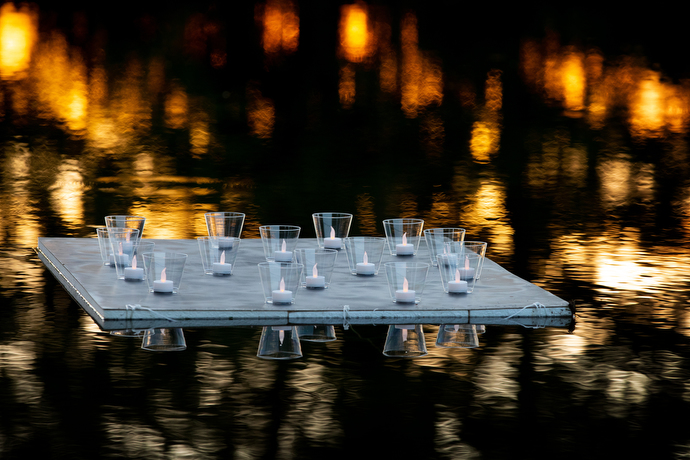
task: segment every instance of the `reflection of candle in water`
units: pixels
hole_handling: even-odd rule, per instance
[[[279,342],[280,346],[282,346],[284,341],[285,333],[283,329],[280,329],[279,332]]]
[[[273,303],[291,303],[292,299],[292,291],[288,290],[285,290],[285,282],[283,277],[279,284],[279,290],[272,290],[272,299]]]
[[[408,290],[409,284],[407,278],[404,278],[403,285],[403,290],[396,290],[395,295],[396,302],[406,303],[410,303],[415,302],[415,290]]]
[[[407,241],[406,232],[404,232],[402,238],[402,243],[396,245],[396,255],[412,255],[414,252],[414,247],[412,244],[408,244]]]
[[[331,225],[330,238],[325,238],[324,241],[324,248],[331,249],[340,249],[342,245],[342,239],[340,238],[336,238],[335,235],[335,231],[333,227]]]
[[[290,251],[286,251],[286,242],[287,241],[283,240],[281,250],[279,251],[275,251],[274,254],[274,260],[277,262],[291,262],[292,260],[292,252]]]
[[[356,273],[359,275],[375,275],[375,265],[372,263],[368,263],[368,256],[365,250],[363,257],[363,263],[356,263]]]
[[[173,285],[172,281],[166,279],[166,267],[161,272],[161,279],[153,281],[153,288],[154,292],[165,293],[173,293]]]
[[[133,257],[131,267],[124,268],[124,274],[125,280],[144,280],[144,274],[143,269],[137,268],[137,264],[136,257]]]
[[[325,288],[325,277],[318,275],[317,264],[314,264],[313,269],[313,276],[306,276],[306,288]]]
[[[225,264],[225,250],[221,254],[219,262],[212,264],[212,270],[214,276],[221,276],[230,275],[232,268],[232,264]]]
[[[456,269],[455,274],[455,279],[448,282],[448,293],[467,293],[467,282],[462,280],[461,279],[460,273],[459,269]]]

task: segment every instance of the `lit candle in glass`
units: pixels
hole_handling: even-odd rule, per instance
[[[279,251],[274,251],[274,260],[277,262],[291,262],[292,260],[292,252],[290,251],[286,251],[286,242],[287,241],[283,240],[281,250]]]
[[[232,264],[225,264],[225,251],[223,251],[219,259],[219,262],[213,263],[212,266],[213,276],[223,276],[230,275],[232,268]]]
[[[359,275],[375,275],[375,264],[371,263],[368,263],[368,256],[365,250],[363,257],[363,262],[356,264],[356,273]]]
[[[144,280],[144,272],[142,268],[137,268],[137,264],[136,257],[133,257],[131,267],[126,267],[124,270],[124,274],[125,280],[133,280],[131,281],[140,280]]]
[[[467,282],[461,279],[460,270],[456,268],[455,275],[455,279],[448,282],[448,293],[466,293],[468,288]]]
[[[317,264],[314,264],[313,268],[313,272],[312,276],[306,276],[306,287],[315,289],[320,288],[325,288],[325,277],[318,275]]]
[[[292,291],[288,290],[285,290],[285,282],[283,277],[279,284],[279,290],[272,290],[272,299],[273,303],[292,303]]]
[[[395,294],[396,302],[407,303],[415,303],[415,290],[409,290],[409,284],[407,278],[404,278],[403,285],[403,290],[396,290]]]
[[[173,282],[166,279],[166,267],[161,272],[161,276],[159,280],[154,280],[153,284],[153,288],[154,292],[163,293],[173,293]]]
[[[414,251],[414,247],[412,244],[408,244],[407,241],[406,232],[404,232],[402,238],[402,243],[400,244],[396,244],[396,255],[400,256],[401,255],[413,255]]]
[[[333,227],[331,225],[330,237],[324,239],[324,248],[329,249],[340,249],[342,245],[342,239],[340,238],[336,238],[335,235],[335,231]]]

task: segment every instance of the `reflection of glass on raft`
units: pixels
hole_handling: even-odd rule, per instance
[[[154,328],[152,329],[148,329],[144,334],[141,348],[149,351],[181,351],[187,348],[182,328]]]
[[[384,348],[383,354],[388,357],[416,358],[427,355],[427,352],[422,325],[418,324],[414,325],[391,325],[389,328]]]
[[[269,326],[263,327],[257,354],[259,358],[275,360],[285,360],[301,358],[302,354],[300,342],[296,326]]]
[[[314,325],[312,326],[298,326],[299,339],[303,341],[320,342],[327,342],[336,340],[335,329],[333,325]]]
[[[476,326],[472,324],[462,324],[460,325],[441,325],[438,332],[436,343],[436,347],[451,348],[473,348],[479,346],[479,341]]]

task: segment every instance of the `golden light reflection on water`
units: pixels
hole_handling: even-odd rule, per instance
[[[59,164],[54,183],[49,188],[52,207],[58,214],[62,220],[63,225],[72,229],[78,229],[84,227],[84,193],[89,191],[90,188],[84,182],[80,164],[78,160],[74,159],[65,159]]]
[[[169,91],[165,98],[165,120],[167,128],[176,129],[181,129],[186,127],[188,116],[188,95],[184,88],[177,82],[172,82],[170,91]]]
[[[345,59],[351,62],[361,62],[372,55],[376,47],[375,35],[371,26],[367,6],[363,3],[353,3],[355,4],[342,5],[339,27],[339,51],[341,56]]]
[[[27,70],[31,61],[32,49],[37,38],[37,29],[38,13],[25,4],[18,11],[12,2],[6,2],[0,8],[0,79],[15,79],[22,78],[21,72]]]
[[[270,98],[264,97],[258,89],[250,87],[247,91],[247,120],[250,131],[254,136],[263,139],[268,139],[272,137],[275,123],[275,107],[274,103]]]
[[[468,204],[462,207],[460,218],[460,226],[466,228],[466,239],[488,241],[488,252],[495,251],[504,255],[512,255],[514,248],[513,236],[514,230],[509,221],[506,206],[506,200],[507,196],[505,186],[495,179],[482,180],[476,192],[468,197]]]
[[[668,133],[687,133],[690,122],[690,94],[686,84],[675,84],[665,80],[660,71],[649,69],[641,59],[625,56],[607,62],[599,50],[591,49],[586,52],[575,46],[561,46],[556,35],[551,33],[540,43],[535,40],[524,40],[521,46],[520,61],[521,72],[524,82],[535,91],[542,93],[545,100],[562,106],[565,110],[564,115],[575,116],[586,110],[586,118],[592,128],[602,130],[608,118],[619,108],[627,109],[630,133],[637,139],[659,138]]]
[[[485,164],[490,163],[492,156],[498,152],[500,147],[500,139],[502,128],[501,122],[502,118],[500,111],[502,107],[503,91],[501,79],[501,71],[494,69],[488,73],[485,85],[485,101],[484,106],[478,109],[478,120],[474,122],[472,129],[470,143],[470,152],[475,162],[481,164]]]
[[[263,27],[261,40],[264,52],[269,58],[285,54],[292,54],[298,49],[299,41],[299,17],[295,3],[288,0],[270,0],[263,4],[257,6],[255,16],[257,21],[261,22]]]
[[[481,372],[476,373],[473,378],[476,388],[475,398],[482,403],[491,403],[494,408],[504,410],[511,410],[517,408],[517,399],[520,386],[517,380],[519,373],[517,368],[523,353],[519,345],[520,337],[513,334],[506,334],[503,342],[484,356],[478,365]]]
[[[338,86],[338,90],[340,103],[345,109],[351,108],[355,101],[356,92],[355,75],[355,69],[350,65],[344,65],[340,70],[340,78]]]
[[[373,197],[368,193],[362,193],[357,196],[356,201],[356,209],[357,221],[359,226],[360,234],[364,236],[376,236],[378,235],[376,214],[374,208],[374,204]]]

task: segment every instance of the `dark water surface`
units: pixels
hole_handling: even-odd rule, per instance
[[[265,3],[195,4],[161,11],[127,1],[107,13],[90,6],[58,11],[39,5],[19,7],[7,2],[0,8],[0,299],[0,458],[358,458],[409,456],[420,458],[687,458],[690,454],[690,317],[689,313],[690,173],[688,146],[690,111],[687,48],[676,12],[664,10],[608,13],[584,8],[473,6],[451,15],[453,3],[353,4],[272,0]],[[387,326],[336,326],[337,341],[302,344],[304,357],[287,363],[256,358],[261,327],[184,330],[188,349],[171,354],[143,351],[140,338],[122,338],[100,330],[39,261],[32,250],[41,236],[93,237],[109,213],[145,215],[147,238],[192,238],[206,234],[204,211],[246,212],[245,238],[258,237],[259,224],[297,224],[312,238],[311,212],[353,212],[352,235],[381,235],[383,218],[422,217],[426,227],[464,226],[468,239],[487,240],[489,257],[522,277],[575,304],[575,324],[559,327],[487,326],[476,348],[446,349],[434,346],[438,325],[424,325],[428,356],[406,360],[382,356]]]

